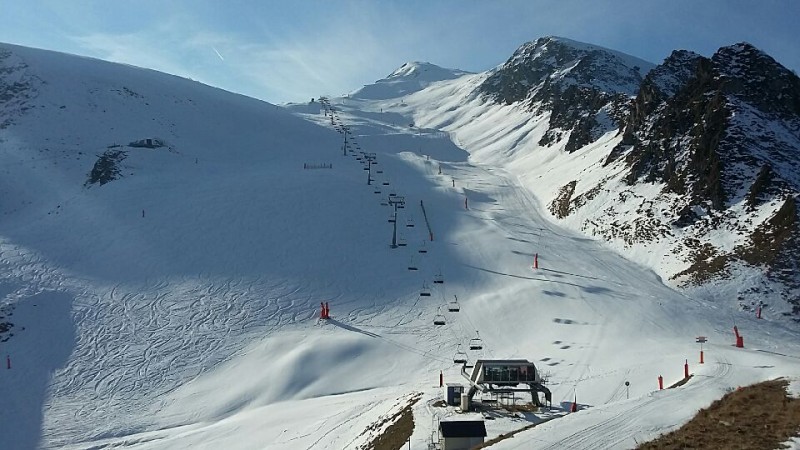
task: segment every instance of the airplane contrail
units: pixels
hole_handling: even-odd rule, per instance
[[[213,51],[215,52],[220,59],[220,60],[224,61],[224,59],[223,57],[216,48],[212,46]]]

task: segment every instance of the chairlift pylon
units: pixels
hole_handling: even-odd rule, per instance
[[[479,334],[476,330],[476,337],[470,340],[469,343],[469,349],[472,350],[482,350],[483,348],[483,342],[479,335]]]

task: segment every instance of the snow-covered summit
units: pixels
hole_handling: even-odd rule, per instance
[[[445,68],[426,62],[413,61],[404,63],[385,78],[378,80],[373,84],[367,85],[352,93],[350,97],[373,100],[395,98],[410,94],[421,90],[435,82],[454,79],[471,73],[462,70]]]
[[[405,63],[385,78],[388,79],[394,79],[403,77],[408,78],[415,78],[421,81],[431,82],[452,79],[471,73],[461,70],[444,68],[428,62],[423,62],[414,61]]]
[[[655,65],[636,57],[601,47],[564,38],[551,36],[542,38],[523,44],[515,52],[482,86],[483,91],[506,103],[512,103],[536,96],[537,91],[558,85],[562,91],[573,85],[592,89],[609,94],[622,93],[628,95],[635,95],[643,77]]]

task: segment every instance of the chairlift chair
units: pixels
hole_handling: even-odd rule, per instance
[[[483,342],[479,335],[477,331],[476,332],[476,337],[470,340],[469,343],[469,349],[472,350],[479,350],[483,349]]]
[[[441,273],[441,272],[434,276],[434,283],[438,284],[442,284],[444,283],[444,279]]]
[[[407,243],[405,238],[401,236],[400,235],[397,239],[397,245],[400,246],[407,246]]]
[[[419,295],[421,296],[419,297],[430,297],[431,295],[431,291],[429,287],[428,287],[426,283],[423,283],[423,285]]]
[[[389,223],[393,223],[396,222],[396,217],[394,212],[390,213],[388,221]]]
[[[457,351],[454,356],[453,359],[454,364],[466,364],[467,362],[467,355],[465,352],[461,351],[461,347],[460,349],[461,344],[458,344],[458,348]]]
[[[386,197],[383,197],[381,200],[381,205],[383,206],[387,206],[389,205],[388,201]]]
[[[406,221],[406,227],[413,227],[415,226],[413,218],[408,218]]]
[[[375,173],[382,174],[383,174],[383,170],[377,170],[377,172]]]
[[[451,312],[459,312],[460,310],[460,306],[457,299],[457,296],[454,295],[454,300],[448,303],[448,311]]]
[[[412,258],[408,266],[408,270],[411,271],[417,271],[418,269]]]
[[[446,324],[445,319],[445,318],[442,314],[438,314],[434,316],[433,323],[433,324],[437,326],[442,326]]]
[[[384,180],[382,183],[382,185],[387,186],[391,185],[390,184],[388,180]]]

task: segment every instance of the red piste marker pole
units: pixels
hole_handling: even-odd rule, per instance
[[[538,269],[538,253],[535,253],[534,258],[534,263],[533,267],[534,269]]]
[[[575,413],[573,412],[577,412],[577,397],[575,393],[575,396],[574,401],[571,406],[570,412]]]
[[[443,374],[441,370],[440,369],[439,383],[439,387],[443,387]]]
[[[658,378],[658,380],[659,390],[663,390],[663,376],[659,375]]]
[[[685,362],[684,369],[684,378],[688,378],[689,377],[689,373],[688,358]]]
[[[329,306],[328,302],[325,302],[325,318],[328,319],[330,318],[329,312],[330,314]]]

